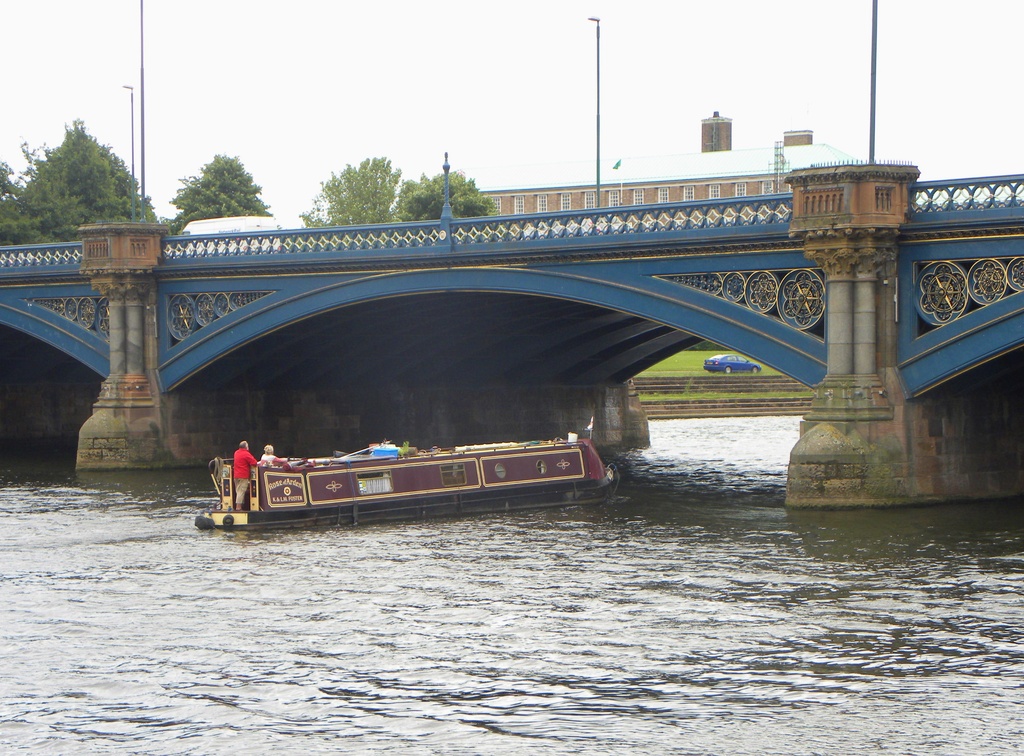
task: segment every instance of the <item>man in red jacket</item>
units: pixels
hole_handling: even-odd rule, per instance
[[[251,468],[257,466],[257,459],[248,451],[248,442],[243,440],[234,454],[233,463],[233,475],[235,487],[235,510],[245,509],[246,496],[250,483]]]

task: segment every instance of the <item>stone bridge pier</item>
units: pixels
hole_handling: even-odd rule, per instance
[[[1024,438],[1017,421],[1024,407],[1014,387],[955,393],[938,387],[923,397],[907,397],[898,371],[896,291],[900,230],[909,212],[909,188],[919,175],[912,166],[863,165],[800,170],[788,176],[794,195],[790,236],[802,240],[805,256],[822,268],[826,277],[827,376],[814,389],[812,408],[801,423],[801,436],[790,456],[786,505],[797,508],[853,508],[912,505],[956,500],[1000,498],[1024,494],[1024,476],[1021,463]]]
[[[158,224],[93,224],[82,227],[83,243],[82,272],[89,276],[93,287],[108,300],[109,314],[110,372],[102,386],[92,414],[80,431],[77,461],[78,469],[120,469],[158,466],[172,461],[166,447],[161,416],[161,398],[156,373],[156,285],[153,271],[158,264],[161,239],[168,229]]]

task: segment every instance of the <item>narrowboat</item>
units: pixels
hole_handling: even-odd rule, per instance
[[[385,443],[347,454],[336,451],[332,457],[278,459],[275,464],[254,466],[246,504],[236,508],[231,459],[219,458],[210,461],[210,470],[220,503],[196,516],[195,525],[200,529],[252,529],[270,527],[329,525],[355,525],[367,522],[501,512],[602,502],[614,493],[619,478],[614,466],[604,464],[591,441],[570,433],[567,440],[492,443],[425,450]]]

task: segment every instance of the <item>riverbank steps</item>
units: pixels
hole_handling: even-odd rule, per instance
[[[632,380],[649,419],[679,419],[708,417],[800,416],[809,412],[813,393],[810,388],[786,376],[753,374],[711,374],[694,376],[638,376]],[[772,396],[751,396],[755,394],[772,394]]]

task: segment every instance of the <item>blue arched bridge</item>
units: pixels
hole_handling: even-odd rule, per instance
[[[894,208],[885,176],[872,184],[873,210],[885,209],[895,221],[854,209],[858,195],[835,169],[821,169],[792,193],[559,213],[208,236],[161,236],[157,227],[150,250],[138,239],[144,224],[99,224],[78,243],[0,248],[0,333],[6,357],[0,368],[0,384],[98,383],[114,376],[147,376],[151,395],[244,388],[266,392],[349,388],[374,384],[460,387],[622,384],[651,365],[703,339],[749,355],[810,386],[823,386],[827,375],[879,375],[878,396],[926,397],[939,387],[978,384],[1019,374],[1024,331],[1024,205],[1024,176],[916,183],[914,170]],[[855,287],[870,257],[870,307]],[[857,322],[873,317],[870,337]]]
[[[266,233],[164,238],[155,279],[159,344],[156,371],[163,392],[192,379],[229,383],[248,370],[259,383],[295,386],[405,372],[422,381],[442,372],[467,383],[495,378],[579,382],[623,381],[695,341],[706,339],[747,354],[810,386],[819,383],[826,373],[824,276],[790,235],[791,193],[710,202],[620,207],[581,212]],[[911,397],[1018,347],[1024,340],[1024,256],[1024,177],[916,184],[908,222],[901,228],[899,266],[895,279],[883,282],[899,305],[899,368]],[[0,317],[7,354],[0,381],[40,380],[87,369],[101,379],[110,373],[108,301],[81,271],[82,243],[0,248]],[[32,350],[36,345],[48,345],[67,359]],[[246,348],[273,334],[273,341],[247,353]]]

